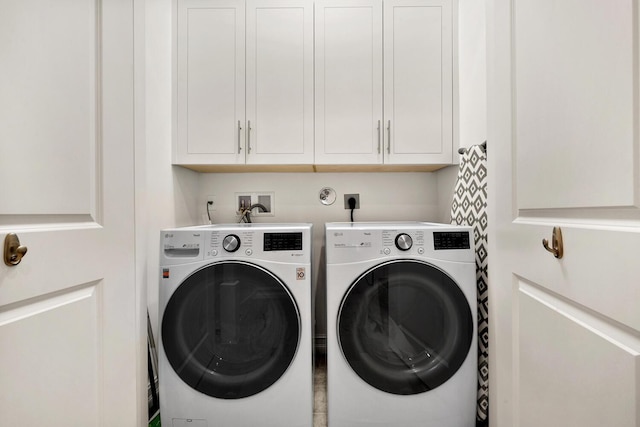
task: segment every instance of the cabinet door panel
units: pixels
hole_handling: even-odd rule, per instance
[[[244,1],[204,1],[183,0],[178,3],[177,49],[178,71],[177,140],[174,162],[179,164],[210,163],[244,163],[243,135],[238,129],[238,122],[244,125]]]
[[[452,16],[450,1],[392,0],[385,3],[384,27],[385,80],[384,105],[385,123],[391,127],[385,132],[386,144],[385,163],[450,163],[452,158]]]
[[[381,141],[377,126],[382,120],[382,6],[380,1],[322,1],[316,3],[316,164],[379,164],[382,159]]]
[[[258,164],[270,164],[313,163],[313,10],[311,1],[274,0],[270,1],[261,0],[247,2],[247,120],[252,123],[247,148],[247,163]]]

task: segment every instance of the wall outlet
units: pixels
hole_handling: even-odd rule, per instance
[[[353,194],[344,194],[344,203],[345,209],[350,209],[348,200],[352,197],[354,198],[356,202],[355,205],[355,209],[360,209],[360,204],[359,195],[360,194],[357,193]]]
[[[207,195],[206,197],[206,201],[208,209],[211,212],[213,212],[217,210],[217,203],[216,196],[214,195]]]

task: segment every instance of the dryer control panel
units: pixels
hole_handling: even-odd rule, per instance
[[[473,260],[475,256],[471,238],[471,229],[467,227],[446,226],[442,225],[437,226],[420,223],[403,224],[383,223],[378,224],[356,223],[328,223],[326,229],[327,263],[345,263],[389,257],[406,257],[429,258],[465,262]]]
[[[458,231],[454,232],[451,231],[447,232],[433,232],[434,240],[434,250],[466,249],[470,249],[470,233],[466,231]]]

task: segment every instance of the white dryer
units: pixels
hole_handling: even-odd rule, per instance
[[[159,380],[162,426],[173,427],[211,427],[215,426],[244,427],[311,427],[313,414],[311,267],[311,224],[233,224],[193,227],[163,230],[161,234],[161,274],[159,294],[160,327],[159,362]]]
[[[427,223],[327,223],[326,228],[327,292],[327,347],[328,423],[330,427],[475,427],[477,350],[476,345],[476,294],[473,234],[471,228]]]

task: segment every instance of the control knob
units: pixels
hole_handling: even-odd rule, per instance
[[[226,236],[223,240],[223,241],[222,245],[225,251],[230,252],[234,252],[238,250],[240,246],[240,239],[237,235],[231,234]]]
[[[413,242],[411,236],[405,233],[401,233],[396,236],[395,243],[396,246],[399,250],[404,251],[411,249]]]

